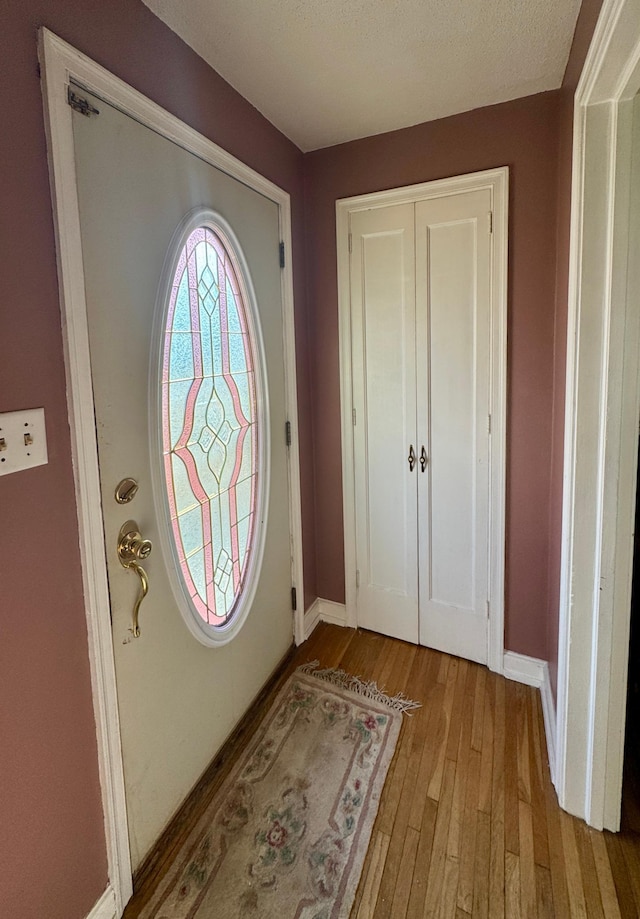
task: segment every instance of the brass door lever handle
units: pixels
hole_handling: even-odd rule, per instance
[[[135,571],[140,579],[140,589],[133,609],[132,620],[132,633],[135,638],[140,637],[139,618],[139,610],[142,602],[148,593],[149,583],[147,573],[137,561],[133,561],[128,564],[129,569]]]
[[[139,621],[139,610],[142,602],[148,593],[149,581],[146,572],[139,563],[140,559],[144,560],[149,556],[152,550],[152,544],[150,540],[143,539],[139,531],[137,522],[129,519],[121,528],[119,534],[117,548],[118,557],[121,564],[125,569],[133,570],[138,576],[140,580],[140,589],[133,609],[131,630],[134,637],[138,638],[140,634]]]

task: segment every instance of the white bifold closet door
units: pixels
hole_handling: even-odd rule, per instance
[[[351,280],[353,401],[355,412],[355,463],[356,547],[358,578],[357,621],[360,626],[481,662],[487,661],[489,537],[491,235],[488,217],[491,208],[490,191],[480,190],[360,211],[351,215]]]

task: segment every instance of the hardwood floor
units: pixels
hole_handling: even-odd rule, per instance
[[[377,683],[392,693],[400,691],[422,703],[422,708],[405,718],[395,756],[389,772],[350,919],[411,919],[439,917],[454,919],[569,919],[587,917],[630,919],[640,916],[640,836],[627,827],[621,834],[599,833],[559,809],[549,773],[539,692],[502,678],[473,663],[370,633],[320,624],[309,640],[288,658],[281,671],[202,782],[198,790],[136,879],[136,892],[124,919],[135,919],[193,821],[206,806],[278,686],[298,664],[318,658],[322,667],[339,667]]]

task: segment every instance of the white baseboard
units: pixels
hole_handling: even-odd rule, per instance
[[[542,686],[546,662],[510,651],[504,653],[503,673],[506,678],[518,682],[538,688]]]
[[[504,655],[503,674],[508,679],[540,689],[548,756],[552,781],[555,783],[556,745],[556,711],[550,682],[548,665],[546,661],[507,651]]]
[[[308,639],[319,622],[322,621],[342,626],[346,626],[346,609],[345,605],[337,602],[317,598],[314,602],[304,614],[304,628],[305,640]]]
[[[551,777],[552,781],[555,787],[556,769],[556,707],[550,681],[548,664],[544,662],[544,677],[543,682],[540,688],[547,746]]]
[[[304,639],[307,640],[321,620],[320,602],[318,598],[316,598],[310,607],[304,612]]]
[[[103,894],[91,910],[86,919],[118,919],[116,907],[116,900],[113,888],[109,885]]]
[[[346,609],[345,604],[339,603],[332,601],[321,599],[319,600],[320,608],[320,617],[322,621],[342,626],[346,626]]]

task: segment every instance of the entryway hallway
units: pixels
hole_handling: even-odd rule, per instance
[[[567,919],[571,916],[634,919],[640,915],[640,836],[624,829],[620,834],[601,833],[559,809],[549,772],[539,691],[510,681],[474,663],[363,630],[358,631],[321,623],[307,642],[295,650],[235,734],[166,835],[161,846],[155,849],[138,874],[135,893],[123,919],[136,919],[155,885],[161,880],[177,848],[226,775],[283,681],[300,664],[318,658],[322,667],[338,667],[422,702],[422,708],[405,718],[396,753],[389,772],[351,915],[352,919],[414,919],[440,916],[455,919]]]

